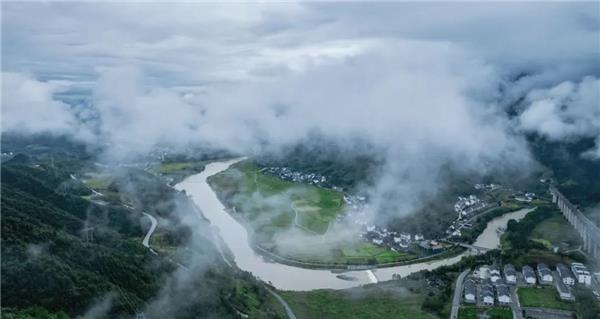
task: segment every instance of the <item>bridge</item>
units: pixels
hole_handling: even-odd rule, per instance
[[[472,254],[478,255],[483,254],[494,249],[483,247],[477,246],[465,243],[449,241],[447,241],[448,243],[456,245],[469,249]]]
[[[555,187],[551,185],[549,190],[552,195],[552,199],[553,203],[556,203],[564,216],[580,235],[583,241],[583,250],[594,258],[600,258],[600,229],[590,220],[574,205]]]

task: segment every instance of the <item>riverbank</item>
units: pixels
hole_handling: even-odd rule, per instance
[[[338,278],[339,273],[334,273],[329,270],[301,268],[266,260],[251,247],[249,234],[246,228],[230,215],[211,187],[207,184],[207,178],[225,170],[231,165],[242,159],[237,159],[223,162],[214,162],[207,165],[202,173],[190,176],[175,186],[176,189],[185,190],[194,202],[217,229],[219,234],[232,252],[235,262],[240,269],[250,272],[255,276],[281,290],[301,291],[319,289],[342,289],[364,285],[372,282],[365,270],[351,270],[344,273],[350,280]],[[453,257],[404,265],[375,269],[371,271],[378,281],[385,281],[405,276],[424,270],[433,270],[443,266],[449,266],[457,263],[469,253],[465,252]],[[493,230],[493,234],[499,235]]]
[[[288,181],[272,175],[264,174],[249,160],[234,164],[226,170],[208,177],[207,181],[230,215],[246,228],[250,235],[251,245],[255,252],[275,261],[294,266],[315,269],[362,269],[397,266],[454,256],[460,253],[461,249],[435,254],[420,247],[414,241],[408,250],[398,248],[392,249],[388,246],[377,245],[360,237],[361,230],[353,223],[346,224],[339,221],[339,215],[344,214],[346,205],[343,200],[343,193],[333,189],[328,189],[307,183]]]

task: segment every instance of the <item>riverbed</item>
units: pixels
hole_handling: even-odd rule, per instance
[[[191,176],[174,186],[179,190],[185,190],[204,215],[218,230],[220,236],[233,254],[235,262],[240,269],[250,272],[257,277],[279,289],[285,290],[302,291],[318,289],[341,289],[354,287],[379,281],[392,280],[395,273],[403,277],[422,270],[430,270],[440,267],[457,263],[467,252],[453,257],[426,262],[394,267],[374,269],[367,271],[349,271],[344,273],[345,278],[353,277],[353,281],[338,278],[339,273],[333,273],[328,270],[318,270],[295,267],[268,261],[254,251],[250,245],[248,231],[229,214],[207,182],[208,177],[223,171],[233,164],[243,159],[236,159],[227,161],[207,164],[203,172]],[[505,227],[509,219],[522,219],[530,210],[523,209],[496,218],[489,222],[485,230],[477,239],[475,245],[488,248],[498,248],[500,235],[495,231],[499,227]]]

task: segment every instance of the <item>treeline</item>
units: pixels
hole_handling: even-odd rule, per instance
[[[571,143],[551,142],[542,137],[532,135],[529,138],[529,144],[535,159],[545,166],[551,169],[561,192],[574,203],[585,207],[596,204],[600,202],[600,161],[584,157],[582,153],[594,147],[595,143],[594,138],[587,138]]]

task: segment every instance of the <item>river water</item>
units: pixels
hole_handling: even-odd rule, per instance
[[[338,274],[325,270],[317,270],[300,268],[272,262],[255,253],[249,243],[249,237],[246,229],[226,212],[225,208],[206,181],[208,177],[223,171],[233,164],[242,159],[235,159],[223,162],[214,162],[206,165],[205,170],[198,174],[190,176],[174,187],[179,190],[185,190],[202,212],[218,230],[221,237],[233,254],[238,267],[273,285],[278,289],[300,291],[319,289],[344,289],[374,282],[375,277],[378,281],[391,280],[394,273],[404,277],[412,273],[422,270],[431,270],[442,266],[456,264],[467,252],[454,257],[409,265],[375,269],[368,271],[350,271],[343,274],[356,278],[356,280],[344,280],[337,277]],[[499,243],[499,236],[495,230],[500,226],[505,226],[509,219],[519,219],[525,216],[530,210],[522,210],[504,215],[491,221],[485,230],[477,239],[475,245],[490,248],[496,248]]]

